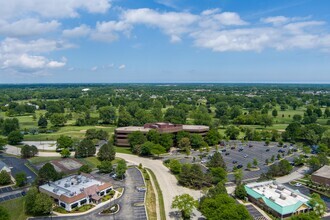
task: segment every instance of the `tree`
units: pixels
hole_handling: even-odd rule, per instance
[[[140,154],[140,146],[147,141],[146,137],[145,136],[142,132],[138,131],[135,131],[128,135],[128,141],[131,147],[133,153]]]
[[[100,161],[101,159],[101,161],[106,160],[111,161],[115,159],[115,157],[116,153],[115,148],[112,143],[108,142],[108,143],[101,146],[97,155]]]
[[[173,135],[168,133],[163,133],[165,134],[161,134],[159,142],[159,144],[165,148],[167,152],[173,145]]]
[[[199,208],[201,212],[206,218],[211,220],[226,219],[238,220],[242,219],[247,220],[251,220],[253,219],[250,215],[245,206],[241,204],[237,204],[235,200],[229,196],[225,194],[220,194],[213,197],[207,197],[201,201]]]
[[[42,115],[41,115],[38,121],[38,126],[42,128],[46,128],[48,124],[48,122],[46,118],[47,117],[45,117]]]
[[[224,184],[224,182],[219,182],[217,185],[209,189],[206,195],[206,197],[214,197],[220,194],[227,194],[227,192],[226,188]],[[201,201],[203,198],[202,196],[202,198]]]
[[[3,169],[0,173],[0,185],[6,185],[11,183],[11,178],[9,174],[10,173],[8,173],[4,170]]]
[[[10,132],[7,139],[9,144],[14,145],[16,145],[23,141],[24,137],[24,135],[19,131],[14,131]]]
[[[256,168],[258,166],[258,162],[256,158],[254,158],[253,160],[253,164]]]
[[[162,146],[159,144],[154,144],[151,149],[151,154],[153,155],[157,155],[159,158],[159,155],[165,153],[166,151],[166,149]]]
[[[38,154],[38,150],[36,146],[32,145],[31,146],[29,145],[24,145],[21,149],[21,157],[24,158],[29,158],[33,157]]]
[[[171,159],[169,165],[170,171],[174,174],[179,174],[181,171],[182,165],[179,161],[175,159]]]
[[[90,165],[84,164],[86,165],[82,165],[79,169],[79,172],[85,173],[89,173],[93,170],[88,166]]]
[[[80,158],[81,157],[88,157],[93,156],[96,152],[96,148],[92,140],[87,139],[83,139],[78,145],[76,149],[75,156],[76,157]]]
[[[236,198],[237,196],[237,198],[242,200],[245,199],[247,197],[247,193],[245,189],[244,185],[240,184],[238,185],[237,185],[234,192]]]
[[[311,198],[308,203],[310,205],[317,216],[321,217],[326,213],[327,209],[327,207],[325,203],[322,199],[319,194],[315,193],[314,192],[311,196]]]
[[[169,108],[167,109],[164,117],[165,121],[167,121],[176,124],[185,124],[186,122],[186,112],[184,110],[177,107],[175,108]]]
[[[250,170],[251,170],[252,166],[250,162],[248,162],[247,165],[247,169]]]
[[[205,125],[209,126],[211,123],[212,119],[208,112],[207,108],[203,106],[199,106],[192,114],[192,118],[194,119],[194,124],[199,125]]]
[[[119,113],[118,121],[117,123],[118,127],[123,127],[132,125],[133,118],[130,114],[129,112],[128,112],[124,109],[122,109]]]
[[[266,159],[265,162],[266,165],[270,164],[269,163],[269,159]]]
[[[62,158],[69,158],[71,154],[69,150],[70,149],[65,148],[61,150],[63,151],[60,152]]]
[[[225,131],[225,134],[232,140],[236,140],[238,137],[240,132],[239,128],[238,128],[235,126],[228,126]]]
[[[204,141],[202,136],[198,134],[193,134],[190,136],[190,140],[191,146],[193,149],[199,149],[202,145],[203,147],[203,143]]]
[[[125,160],[120,160],[117,164],[116,171],[116,175],[119,179],[119,176],[122,180],[124,176],[124,173],[125,175],[127,169],[127,165]]]
[[[155,144],[159,143],[160,137],[160,135],[158,131],[153,129],[149,131],[146,136],[148,141],[153,142]]]
[[[183,195],[175,196],[174,199],[173,199],[171,207],[174,208],[178,209],[181,212],[183,219],[190,219],[193,209],[197,207],[198,203],[193,197],[188,194],[181,194]]]
[[[112,162],[108,160],[104,160],[100,162],[102,163],[96,167],[98,168],[100,173],[111,173],[113,169],[112,164]]]
[[[7,144],[7,140],[3,138],[0,137],[0,151],[4,150],[4,148],[6,145]]]
[[[189,150],[191,146],[190,147],[190,142],[189,138],[182,138],[180,141],[179,139],[178,146],[181,150],[185,150],[186,152],[187,148]]]
[[[321,218],[314,213],[316,212],[311,211],[307,213],[302,213],[298,215],[295,215],[288,220],[320,220]]]
[[[278,113],[276,109],[273,109],[272,114],[273,117],[277,117],[278,115]]]
[[[72,139],[70,138],[72,137],[61,135],[57,140],[57,149],[70,148],[74,147],[73,146],[73,142],[74,143]]]
[[[57,180],[59,177],[59,175],[52,164],[50,163],[46,163],[46,164],[42,166],[38,173],[39,181],[42,183],[53,181]]]
[[[327,107],[324,112],[324,116],[325,118],[329,118],[330,116],[330,108],[328,107]]]
[[[226,182],[227,173],[223,168],[219,167],[214,167],[216,168],[211,168],[210,171],[212,178],[212,183],[214,184],[218,184],[220,182]]]
[[[100,117],[104,124],[115,124],[117,119],[116,113],[116,109],[113,107],[109,106],[105,106],[98,109]]]
[[[2,131],[3,135],[8,135],[12,132],[14,131],[18,131],[20,127],[19,124],[19,122],[17,118],[11,118],[13,119],[8,118],[4,120],[2,124]]]
[[[226,165],[224,161],[220,152],[215,152],[211,157],[208,163],[207,164],[208,167],[211,168],[215,168],[220,167],[224,169],[225,171],[226,169]]]
[[[5,207],[0,206],[0,220],[10,220],[10,216],[9,211],[4,208]]]
[[[15,176],[16,186],[21,187],[25,185],[27,181],[26,173],[22,172],[18,172]]]
[[[264,114],[262,114],[259,118],[259,124],[264,126],[266,128],[268,126],[272,126],[273,122],[273,120],[271,116]]]
[[[241,183],[243,179],[243,173],[242,169],[238,169],[234,172],[234,176],[236,185],[242,184]]]
[[[206,143],[210,146],[214,146],[218,144],[221,138],[220,134],[219,133],[216,129],[210,129],[206,135],[205,138]]]
[[[59,127],[64,126],[67,121],[67,119],[64,114],[59,113],[55,113],[53,114],[52,114],[50,118],[50,122],[56,127]]]
[[[41,215],[46,215],[50,213],[52,207],[53,201],[50,197],[45,194],[41,193],[39,193],[37,188],[36,187],[32,187],[27,193],[25,198],[25,211],[27,214],[36,216]]]

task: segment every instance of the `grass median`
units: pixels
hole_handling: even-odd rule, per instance
[[[150,174],[153,179],[156,189],[158,195],[159,207],[161,220],[166,220],[166,216],[164,203],[162,191],[161,190],[157,179],[155,175],[152,170],[151,170],[147,168],[146,168]]]

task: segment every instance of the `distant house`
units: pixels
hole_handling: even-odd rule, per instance
[[[86,92],[91,90],[89,88],[85,88],[81,90],[83,91],[81,92]]]
[[[315,183],[322,185],[326,185],[329,186],[330,184],[330,166],[326,165],[324,166],[318,170],[314,172],[311,176],[311,180]]]
[[[3,170],[10,174],[11,173],[11,169],[2,161],[0,159],[0,172],[4,171]]]

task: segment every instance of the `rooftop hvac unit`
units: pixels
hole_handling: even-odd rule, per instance
[[[80,191],[83,192],[84,190],[84,188],[80,188]]]
[[[74,194],[74,192],[70,192],[70,194],[68,195],[73,196]]]
[[[286,198],[284,194],[280,194],[280,198],[283,200],[287,199]]]
[[[296,198],[297,197],[297,193],[296,195],[293,191],[291,194],[292,197]]]
[[[281,192],[279,190],[275,190],[275,192],[281,194]]]
[[[284,187],[279,185],[278,184],[277,189],[282,191],[283,189],[284,191]]]
[[[53,191],[55,193],[59,191],[59,189],[58,188],[54,188]]]
[[[68,188],[69,186],[70,188],[70,184],[69,183],[65,183],[64,187]]]
[[[268,198],[272,201],[274,201],[276,200],[272,197],[270,197]]]
[[[58,185],[61,184],[61,181],[58,181],[57,183]]]

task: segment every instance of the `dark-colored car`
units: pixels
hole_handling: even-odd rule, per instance
[[[250,143],[249,148],[252,148],[254,146],[251,144]]]
[[[239,169],[243,167],[243,165],[239,164],[241,165],[237,165],[236,168]]]
[[[233,160],[232,163],[235,164],[238,162],[235,160]]]
[[[243,148],[242,148],[238,150],[239,152],[243,151]]]
[[[232,150],[236,148],[235,147],[231,147]]]
[[[287,145],[284,145],[283,148],[287,148]]]
[[[271,149],[266,149],[266,152],[269,152],[270,150]]]
[[[225,155],[229,155],[231,153],[227,152],[226,151]]]
[[[226,152],[226,149],[223,149],[220,151],[225,152]]]

